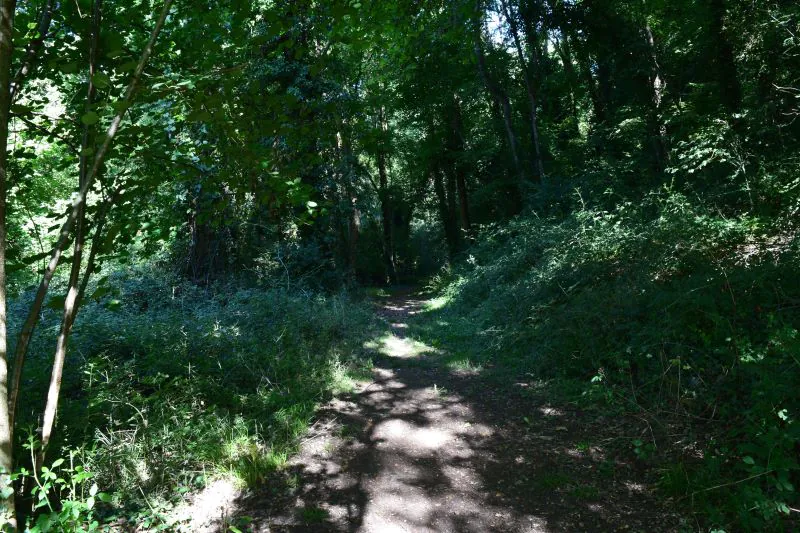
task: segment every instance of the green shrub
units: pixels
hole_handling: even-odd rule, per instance
[[[680,477],[667,471],[664,485],[704,514],[711,525],[740,524],[749,529],[777,528],[798,500],[795,488],[800,477],[797,455],[800,435],[796,421],[800,400],[795,388],[800,378],[800,277],[800,256],[794,225],[768,224],[754,216],[727,217],[670,189],[652,193],[638,205],[622,202],[612,210],[581,208],[561,219],[519,218],[507,224],[486,228],[465,264],[432,282],[440,295],[441,323],[447,324],[450,336],[460,336],[474,361],[496,360],[498,369],[585,384],[584,401],[621,402],[618,407],[638,405],[661,419],[686,426],[685,454],[668,459],[686,466],[685,484],[675,482]]]
[[[80,464],[76,464],[76,459],[81,460],[74,451],[70,451],[67,458],[59,457],[48,466],[43,465],[38,469],[27,470],[25,467],[12,477],[17,483],[31,485],[31,500],[35,518],[29,519],[24,531],[31,533],[46,533],[50,531],[100,531],[100,523],[95,514],[97,502],[111,502],[111,495],[99,491],[99,486],[93,481],[94,475]],[[31,459],[37,448],[35,439],[31,436],[24,447],[31,452]],[[0,522],[0,527],[5,527],[6,523]]]

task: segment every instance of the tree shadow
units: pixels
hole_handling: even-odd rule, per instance
[[[328,403],[318,417],[336,425],[310,437],[284,474],[278,490],[267,488],[239,497],[233,516],[248,515],[252,531],[605,531],[623,528],[668,532],[678,527],[679,518],[662,509],[643,484],[633,462],[606,457],[601,441],[614,432],[598,431],[598,420],[588,425],[582,413],[550,406],[541,392],[532,395],[527,387],[495,391],[479,373],[452,372],[436,363],[445,353],[409,336],[408,316],[421,311],[423,303],[407,295],[385,299],[380,312],[389,324],[392,342],[373,342],[374,380],[354,393]],[[397,350],[402,343],[413,345],[413,349]]]

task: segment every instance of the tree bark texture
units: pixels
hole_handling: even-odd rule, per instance
[[[9,387],[8,376],[7,327],[6,260],[6,214],[7,168],[8,154],[7,149],[11,95],[11,57],[13,49],[13,20],[16,4],[16,0],[0,0],[0,513],[5,514],[13,531],[17,528],[14,504],[14,488],[9,477],[14,468],[13,455],[13,424],[11,418],[8,399]]]
[[[72,262],[60,331],[57,340],[51,377],[44,412],[41,436],[42,440],[37,465],[41,465],[53,432],[69,338],[78,308],[79,283],[85,240],[85,202],[79,206],[75,224]],[[101,24],[102,0],[94,0],[92,10],[92,21],[90,42],[88,86],[85,107],[87,113],[92,110],[95,98],[96,90],[93,80],[96,70]],[[82,140],[82,147],[79,164],[79,188],[83,188],[88,178],[88,158],[87,154],[94,145],[93,126],[85,125]]]

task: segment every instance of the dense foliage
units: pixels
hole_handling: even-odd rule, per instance
[[[787,517],[796,500],[798,431],[791,414],[799,408],[796,391],[798,343],[797,270],[800,257],[797,243],[759,243],[760,228],[752,219],[722,220],[677,193],[666,191],[647,198],[641,207],[625,203],[610,211],[579,209],[563,220],[523,219],[483,232],[469,262],[435,281],[444,294],[436,302],[438,321],[451,325],[444,331],[429,331],[429,336],[453,338],[461,348],[461,356],[481,365],[495,364],[503,376],[530,375],[555,380],[583,405],[642,417],[645,439],[630,439],[632,451],[644,447],[666,495],[692,503],[692,509],[713,523],[758,531]],[[658,207],[657,219],[645,214]]]
[[[409,283],[429,278],[466,348],[512,373],[524,371],[578,387],[588,403],[637,412],[652,428],[653,464],[665,493],[696,514],[699,528],[784,529],[797,522],[799,344],[797,223],[800,198],[800,8],[795,2],[727,0],[324,0],[75,0],[0,0],[0,489],[9,526],[52,521],[85,523],[147,508],[148,498],[191,486],[199,468],[233,471],[255,484],[295,445],[317,403],[346,384],[371,324],[362,306],[341,292],[361,284]],[[69,465],[72,484],[52,473]]]

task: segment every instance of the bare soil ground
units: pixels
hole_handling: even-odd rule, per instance
[[[516,382],[500,388],[485,381],[479,371],[452,369],[437,363],[442,352],[408,337],[409,321],[423,309],[424,302],[410,293],[377,300],[377,310],[392,332],[369,345],[374,363],[373,380],[362,382],[354,393],[333,400],[324,407],[312,431],[278,483],[239,496],[219,509],[230,517],[202,524],[195,521],[193,530],[227,530],[232,525],[242,531],[300,532],[347,531],[378,533],[403,532],[679,531],[685,522],[654,494],[635,458],[610,452],[627,422],[591,416],[568,405],[551,404],[535,383]]]

